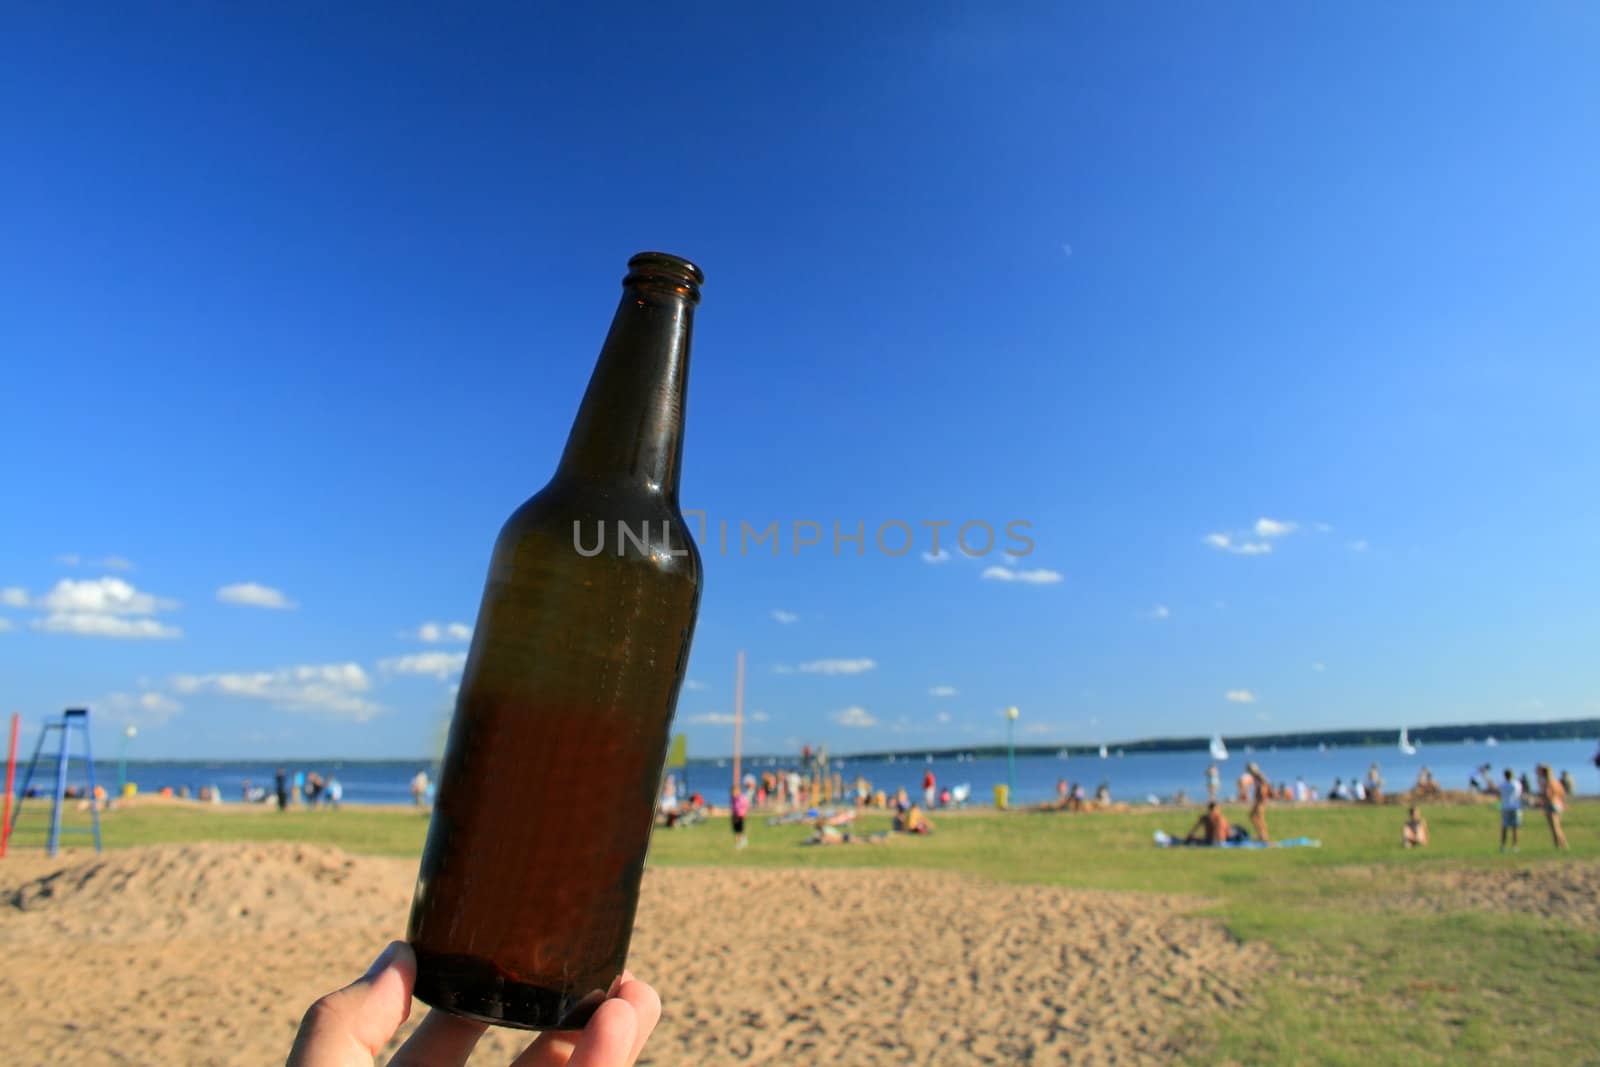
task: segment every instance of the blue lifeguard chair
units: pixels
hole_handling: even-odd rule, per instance
[[[55,780],[47,846],[48,854],[53,857],[59,852],[61,833],[92,833],[96,852],[102,852],[98,801],[89,725],[89,709],[65,709],[58,722],[46,722],[27,770],[12,818],[11,830],[15,826],[42,758],[53,759],[55,766]],[[82,758],[86,764],[88,785],[86,794],[92,815],[92,828],[62,827],[62,812],[66,794],[72,735],[75,730],[82,738]],[[59,731],[59,747],[52,756],[45,753],[45,746],[52,733]]]

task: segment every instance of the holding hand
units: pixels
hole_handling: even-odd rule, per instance
[[[417,962],[407,943],[392,942],[359,980],[318,1000],[305,1014],[286,1067],[373,1067],[376,1055],[409,1017]],[[660,1017],[660,1000],[654,989],[624,972],[582,1031],[546,1031],[515,1059],[511,1067],[632,1067]],[[462,1067],[487,1025],[433,1010],[390,1061],[390,1067]]]

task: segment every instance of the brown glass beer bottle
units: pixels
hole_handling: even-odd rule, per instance
[[[701,562],[679,507],[679,473],[692,321],[703,277],[697,266],[674,256],[647,252],[630,259],[622,298],[554,478],[510,517],[497,540],[457,701],[407,932],[419,963],[414,995],[432,1006],[492,1023],[536,1029],[581,1027],[624,967],[669,735],[698,608]]]

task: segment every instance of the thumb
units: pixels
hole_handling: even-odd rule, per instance
[[[315,1001],[304,1017],[286,1067],[371,1067],[377,1053],[409,1017],[416,970],[415,955],[404,941],[390,943],[360,979]]]

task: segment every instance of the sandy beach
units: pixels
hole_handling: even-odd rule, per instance
[[[646,876],[631,965],[661,990],[666,1014],[642,1062],[659,1065],[812,1062],[883,1064],[1141,1063],[1169,1059],[1195,1006],[1238,1006],[1270,955],[1264,947],[1239,945],[1215,920],[1191,915],[1199,902],[1182,898],[1006,885],[967,876],[899,870],[735,870],[652,868]],[[7,905],[0,926],[0,947],[10,958],[0,989],[11,1009],[7,1062],[19,1064],[264,1064],[281,1062],[303,1010],[317,995],[356,976],[387,940],[402,933],[415,865],[409,860],[352,855],[331,847],[284,844],[186,844],[106,852],[17,853],[0,864],[0,887]],[[473,1063],[506,1063],[526,1035],[491,1030]]]

